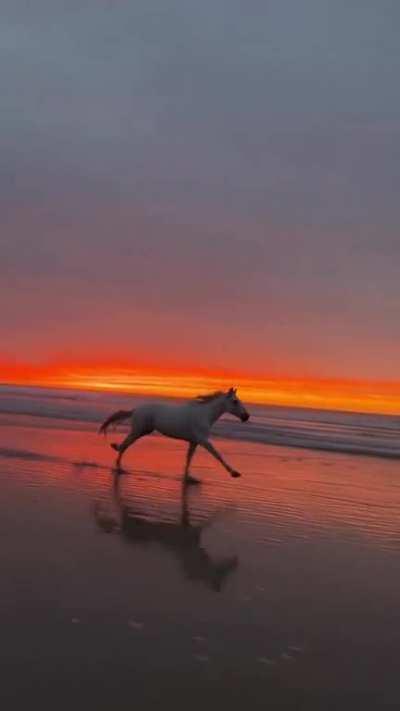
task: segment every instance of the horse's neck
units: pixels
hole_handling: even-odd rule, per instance
[[[226,411],[225,402],[225,397],[218,397],[207,405],[207,413],[210,425],[214,424],[224,413]]]

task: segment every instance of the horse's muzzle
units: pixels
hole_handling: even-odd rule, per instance
[[[248,421],[250,416],[248,413],[246,413],[241,416],[241,421],[244,422]]]

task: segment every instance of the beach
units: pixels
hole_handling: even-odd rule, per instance
[[[182,490],[185,444],[154,435],[140,441],[127,453],[124,473],[118,477],[113,470],[114,452],[96,430],[110,402],[88,394],[92,415],[84,417],[75,399],[68,405],[65,394],[3,390],[0,405],[0,453],[2,569],[1,622],[3,643],[1,692],[6,709],[21,709],[31,705],[43,709],[201,708],[300,709],[399,709],[398,654],[400,647],[398,596],[400,584],[400,493],[399,462],[395,456],[375,456],[273,444],[221,434],[214,440],[218,448],[243,476],[235,481],[205,452],[196,453],[192,471],[203,481],[200,486]],[[379,421],[380,439],[386,421]]]
[[[218,2],[5,0],[1,5],[2,130],[0,272],[0,711],[400,711],[400,328],[399,160],[400,102],[399,2]]]

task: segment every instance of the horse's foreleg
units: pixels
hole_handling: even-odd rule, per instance
[[[227,463],[216,449],[208,440],[205,440],[200,443],[213,457],[219,461],[226,470],[230,473],[232,477],[237,477],[241,476],[239,472],[235,470]]]
[[[196,449],[198,443],[190,442],[188,448],[186,457],[186,461],[184,475],[184,482],[188,484],[192,484],[199,483],[199,480],[194,478],[195,477],[190,476],[189,472],[190,464]]]

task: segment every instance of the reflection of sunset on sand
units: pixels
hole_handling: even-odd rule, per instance
[[[384,673],[387,694],[396,695],[398,670],[376,660],[376,648],[388,645],[386,631],[391,629],[389,652],[394,655],[398,635],[391,625],[398,606],[393,593],[400,583],[398,567],[400,494],[395,460],[221,440],[221,448],[247,474],[235,481],[205,452],[199,452],[192,470],[202,478],[202,486],[182,488],[182,465],[185,443],[156,436],[141,440],[126,456],[125,473],[117,475],[111,468],[112,453],[96,433],[96,425],[75,420],[4,414],[0,418],[0,476],[3,504],[0,528],[7,553],[3,558],[2,618],[3,642],[8,650],[7,673],[2,689],[15,694],[15,670],[20,670],[17,660],[27,634],[35,641],[35,660],[24,673],[27,684],[34,683],[36,670],[43,663],[51,680],[39,695],[47,703],[57,697],[67,669],[79,678],[79,696],[99,702],[124,699],[134,682],[136,697],[145,708],[153,702],[154,679],[177,704],[182,677],[203,704],[214,695],[216,679],[225,699],[233,686],[239,705],[245,703],[241,685],[250,686],[257,699],[294,705],[299,694],[308,699],[347,698],[349,686],[358,695],[367,687],[373,696],[381,682],[376,674],[365,675],[366,666]],[[109,689],[109,667],[117,684]],[[97,683],[87,672],[88,657]],[[72,689],[67,685],[66,699],[72,703]]]
[[[240,480],[232,480],[218,463],[205,452],[199,451],[193,463],[193,473],[201,477],[203,484],[193,497],[192,519],[200,511],[207,517],[220,507],[233,506],[241,521],[240,529],[254,529],[252,535],[278,536],[281,529],[289,538],[304,537],[319,532],[324,536],[354,537],[389,549],[400,544],[398,524],[399,492],[396,481],[397,461],[281,447],[226,440],[222,440],[220,446],[229,458],[233,459],[245,474]],[[104,500],[109,506],[112,490],[110,472],[114,456],[94,427],[78,423],[28,417],[22,418],[2,415],[0,419],[2,439],[8,446],[0,449],[18,469],[20,477],[34,477],[39,486],[74,486],[93,492],[93,499],[100,501],[95,492],[103,492]],[[186,448],[184,443],[153,435],[140,441],[127,453],[125,467],[127,474],[122,476],[122,490],[128,505],[131,499],[145,501],[152,512],[179,522],[181,514],[181,488],[183,465]]]

